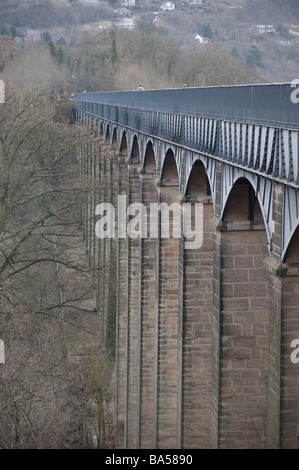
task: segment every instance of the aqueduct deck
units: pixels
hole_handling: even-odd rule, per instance
[[[116,259],[116,352],[116,372],[117,380],[116,419],[119,430],[124,429],[120,447],[177,448],[251,448],[255,447],[298,448],[299,424],[299,365],[290,361],[291,341],[299,337],[299,106],[290,99],[293,90],[289,84],[243,85],[242,86],[119,92],[81,93],[76,95],[76,115],[78,120],[92,129],[89,146],[84,149],[83,177],[90,181],[100,182],[97,197],[86,201],[85,207],[87,248],[94,264]],[[197,250],[186,249],[185,237],[177,238],[97,239],[94,232],[96,205],[102,201],[111,202],[116,207],[118,194],[126,195],[128,204],[141,202],[147,207],[156,202],[203,204],[203,245]],[[108,299],[107,283],[100,278],[99,287],[102,297]],[[103,319],[107,317],[107,306],[103,303]]]

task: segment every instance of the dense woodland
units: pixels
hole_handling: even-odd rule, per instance
[[[43,67],[49,51],[56,64],[56,68],[61,76],[59,83],[73,91],[91,90],[135,89],[141,82],[147,88],[179,87],[184,83],[193,86],[231,84],[254,82],[280,82],[291,81],[299,75],[299,36],[288,33],[290,29],[296,30],[299,23],[299,8],[297,0],[241,0],[237,2],[204,1],[199,9],[194,10],[177,0],[175,11],[159,13],[160,23],[154,26],[150,13],[159,10],[160,1],[136,1],[136,6],[131,8],[130,15],[136,19],[135,30],[115,29],[115,25],[122,17],[115,10],[122,2],[99,2],[99,6],[83,6],[79,1],[55,0],[28,0],[24,1],[1,0],[0,7],[0,72],[4,70],[4,64],[13,60],[17,68],[20,56],[29,70],[31,59],[38,63],[38,74]],[[42,39],[37,46],[37,51],[28,50],[28,44],[16,44],[15,38],[26,28],[40,28]],[[257,24],[272,24],[274,32],[258,35],[251,28]],[[206,42],[200,45],[194,38],[199,33]],[[229,8],[230,4],[243,8]]]
[[[113,432],[108,404],[112,393],[113,352],[103,348],[103,335],[99,313],[101,299],[96,298],[94,269],[89,264],[82,238],[82,199],[96,191],[79,178],[81,162],[77,151],[88,136],[72,119],[72,101],[57,101],[58,95],[86,90],[90,91],[136,89],[141,82],[146,89],[188,86],[203,86],[276,81],[298,78],[298,48],[280,46],[272,37],[250,42],[239,25],[243,22],[274,22],[279,31],[279,37],[288,39],[288,34],[283,25],[299,21],[297,0],[259,0],[243,1],[244,8],[236,10],[218,9],[216,16],[212,1],[206,7],[209,13],[196,15],[178,9],[164,18],[158,28],[141,20],[133,31],[116,30],[108,23],[116,16],[108,1],[97,8],[85,7],[77,2],[30,0],[25,1],[1,0],[0,5],[0,77],[5,83],[5,103],[0,105],[0,158],[1,164],[0,187],[0,337],[5,343],[6,363],[0,365],[0,448],[83,448],[113,446]],[[18,28],[25,26],[42,28],[42,40],[34,44],[19,45],[15,40]],[[210,40],[204,46],[186,37],[185,31],[202,34]],[[108,21],[106,29],[80,28],[84,25],[100,20]],[[136,14],[151,7],[157,8],[158,2],[137,2]]]
[[[82,239],[82,206],[85,196],[93,194],[94,189],[81,179],[79,170],[81,163],[78,152],[85,138],[83,130],[74,123],[68,103],[59,104],[51,95],[49,88],[35,86],[32,90],[27,85],[22,88],[7,86],[5,103],[0,107],[0,156],[2,169],[0,179],[0,279],[0,337],[4,340],[6,362],[0,366],[0,448],[75,448],[104,447],[113,437],[108,428],[108,412],[104,407],[110,391],[112,354],[104,347],[95,282],[97,275],[88,262]]]

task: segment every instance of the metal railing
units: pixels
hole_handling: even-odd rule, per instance
[[[169,113],[184,115],[211,117],[218,119],[242,122],[260,123],[288,128],[299,129],[299,103],[295,103],[290,99],[294,90],[289,82],[281,84],[258,84],[231,86],[150,90],[140,91],[126,91],[106,92],[78,93],[74,96],[77,101],[77,109],[89,112],[125,125],[128,118],[126,114],[134,110]]]

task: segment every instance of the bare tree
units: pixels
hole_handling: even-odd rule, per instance
[[[105,446],[105,408],[107,385],[107,363],[101,368],[97,365],[104,354],[101,318],[97,313],[94,285],[95,266],[91,266],[86,255],[80,230],[82,203],[95,186],[79,179],[81,163],[78,159],[77,149],[82,145],[86,136],[81,128],[60,116],[61,103],[50,97],[49,90],[43,88],[20,93],[8,86],[5,104],[0,107],[0,158],[2,170],[0,180],[0,337],[4,340],[6,351],[6,363],[0,366],[0,448],[76,448],[92,446],[92,442],[84,437],[95,425],[93,419],[86,424],[81,410],[85,403],[80,394],[83,376],[85,381],[94,374],[93,367],[97,368],[97,384],[91,393],[98,408],[95,435],[101,436],[100,445]],[[83,362],[89,370],[80,367],[82,375],[78,376],[78,367],[74,357],[74,352],[85,348],[98,351],[93,354],[93,361]],[[64,117],[66,109],[62,102]]]
[[[178,59],[177,66],[177,73],[180,78],[181,83],[188,83],[189,86],[211,86],[232,85],[256,82],[258,77],[255,71],[246,67],[243,61],[233,56],[228,52],[216,45],[202,45],[197,45],[186,47],[183,55]]]
[[[13,40],[10,36],[2,35],[0,33],[0,71],[2,71],[9,60],[18,55],[18,51],[16,43]]]

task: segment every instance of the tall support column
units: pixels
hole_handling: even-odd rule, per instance
[[[293,237],[288,248],[285,258],[281,264],[279,260],[280,248],[282,244],[282,217],[284,209],[283,186],[276,183],[273,186],[273,232],[271,257],[267,257],[264,262],[264,266],[270,274],[270,317],[268,395],[267,434],[267,448],[299,449],[299,409],[298,405],[299,373],[298,354],[296,350],[299,344],[299,318],[298,314],[299,296],[299,244],[298,227]],[[295,344],[291,345],[295,339]]]
[[[98,289],[98,309],[102,319],[102,329],[103,335],[105,338],[106,331],[107,309],[108,296],[109,278],[110,245],[111,241],[109,237],[104,237],[106,238],[97,239],[96,243],[98,244]],[[97,191],[100,203],[110,203],[111,201],[110,174],[111,158],[110,154],[111,150],[103,141],[100,146],[99,161],[98,163],[99,167],[99,178]],[[95,223],[93,222],[91,229],[95,232]]]
[[[112,237],[109,237],[108,243],[106,243],[106,266],[107,264],[106,273],[106,295],[107,299],[106,314],[106,351],[113,355],[115,358],[116,336],[116,321],[117,295],[116,291],[117,273],[117,255],[116,251],[118,232],[117,234],[118,226],[117,222],[118,188],[119,184],[118,179],[119,176],[117,150],[115,144],[113,143],[110,148],[109,156],[110,156],[107,167],[108,176],[107,181],[109,185],[107,197],[113,209],[114,216],[115,230]]]
[[[94,164],[93,170],[94,190],[93,188],[94,196],[94,216],[96,207],[100,203],[98,187],[99,189],[99,181],[100,177],[99,172],[99,159],[100,155],[99,136],[99,130],[97,126],[96,131],[95,141]],[[99,246],[98,239],[95,232],[95,225],[96,221],[95,219],[93,228],[94,234],[94,252],[93,257],[94,279],[94,286],[96,294],[96,299],[97,311],[99,314],[99,310],[98,306],[99,304],[98,293],[98,257],[99,255],[98,250]]]
[[[251,213],[252,189],[247,180],[239,180],[232,189],[221,221],[216,228],[218,232],[215,237],[214,296],[213,338],[212,425],[212,447],[229,448],[265,448],[266,440],[267,384],[269,337],[269,277],[262,264],[268,252],[267,237],[262,215],[258,203],[256,203],[254,213]]]
[[[211,221],[211,225],[214,232],[214,249],[213,272],[213,296],[212,319],[212,365],[211,372],[212,376],[211,385],[211,448],[218,448],[219,444],[219,390],[220,368],[220,320],[221,298],[221,235],[218,229],[220,214],[221,190],[221,164],[217,162],[216,169],[216,180],[215,203],[214,217]]]
[[[177,417],[177,384],[178,362],[178,321],[179,301],[178,297],[179,287],[179,239],[172,236],[172,223],[170,223],[170,233],[169,238],[162,238],[160,233],[157,243],[159,262],[157,267],[159,272],[156,279],[157,285],[156,328],[155,339],[156,337],[155,380],[154,419],[154,443],[156,448],[176,448],[176,443],[177,425],[176,421]],[[178,191],[178,185],[177,184],[158,187],[158,199],[160,203],[170,204],[177,201]]]
[[[269,325],[269,353],[268,392],[267,415],[267,448],[280,448],[280,426],[281,380],[281,324],[282,302],[282,278],[276,276],[276,269],[279,264],[278,259],[279,259],[282,229],[282,223],[283,193],[282,188],[278,185],[273,185],[272,210],[272,227],[273,231],[272,236],[272,250],[271,257],[266,257],[264,261],[264,268],[270,272],[269,277],[270,298]]]
[[[220,317],[221,299],[220,295],[221,289],[221,233],[217,229],[217,221],[215,218],[213,221],[214,231],[214,257],[213,280],[213,304],[212,311],[213,315],[212,324],[212,367],[211,371],[212,375],[211,388],[211,447],[217,449],[219,445],[219,390],[220,368]]]
[[[108,307],[109,292],[110,270],[110,266],[112,241],[111,237],[106,237],[103,241],[103,269],[102,273],[103,277],[103,315],[104,323],[103,328],[106,340],[107,321]],[[106,141],[103,145],[103,151],[104,177],[103,185],[104,187],[103,198],[103,202],[110,204],[112,203],[112,186],[111,188],[112,180],[111,170],[112,168],[112,157],[114,150],[114,148],[110,146],[110,142]]]
[[[229,230],[221,231],[221,283],[220,344],[220,381],[219,398],[220,404],[219,425],[219,448],[265,448],[267,401],[267,384],[269,336],[269,297],[268,276],[263,267],[263,261],[267,253],[267,237],[263,226],[251,230],[243,230],[237,225]]]
[[[299,449],[299,430],[298,391],[299,385],[298,362],[298,356],[299,334],[298,306],[299,302],[299,265],[295,266],[290,263],[276,264],[267,262],[270,273],[270,290],[271,294],[270,313],[270,334],[268,392],[267,433],[267,449]],[[295,344],[291,345],[295,339]],[[293,358],[291,353],[295,353]]]
[[[95,266],[95,249],[96,237],[94,227],[95,229],[95,210],[96,198],[95,200],[96,188],[95,168],[96,166],[96,140],[94,132],[91,138],[91,145],[90,168],[90,192],[91,190],[90,199],[90,263],[93,270]]]
[[[91,234],[91,144],[89,140],[86,146],[86,187],[87,194],[86,201],[86,241],[85,239],[86,245],[86,251],[90,261],[90,252],[91,244],[90,246]]]
[[[127,430],[126,435],[126,448],[138,448],[140,437],[140,415],[139,411],[140,405],[140,320],[140,297],[141,281],[140,277],[141,273],[140,267],[141,253],[141,237],[134,238],[128,233],[128,292],[127,315],[127,383],[126,387],[127,391],[126,404],[127,415],[126,426]],[[135,203],[140,204],[142,199],[141,196],[141,182],[138,170],[140,165],[139,160],[132,159],[128,161],[129,184],[127,205],[131,205]],[[136,215],[141,215],[137,212],[128,216],[128,225]],[[140,223],[137,224],[131,228],[135,231],[140,231]]]
[[[213,232],[210,222],[213,216],[213,205],[211,200],[207,198],[198,198],[196,204],[202,204],[203,216],[203,225],[197,229],[202,230],[203,242],[201,248],[191,249],[186,249],[181,242],[180,271],[183,278],[182,293],[182,316],[181,320],[182,330],[181,338],[182,358],[182,405],[181,440],[180,447],[187,448],[210,448],[210,432],[211,422],[210,409],[211,401],[212,335],[213,267],[213,253],[214,249]],[[195,204],[192,202],[192,210],[195,211]]]
[[[85,243],[85,247],[86,249],[87,227],[87,192],[86,194],[87,186],[87,161],[86,156],[87,152],[86,148],[86,144],[85,141],[80,150],[81,172],[81,181],[83,189],[83,196],[81,201],[82,219],[82,223],[83,239]]]
[[[94,128],[94,124],[91,120],[89,123],[90,132],[88,154],[87,160],[88,164],[87,168],[88,174],[88,232],[87,249],[89,260],[90,265],[93,266],[94,244],[95,240],[94,227],[94,183],[95,183],[94,178],[95,142]]]
[[[104,313],[105,297],[105,252],[104,248],[105,244],[105,240],[98,238],[97,241],[97,270],[98,274],[97,279],[97,305],[98,313],[101,317],[102,327],[102,334],[104,338],[105,326],[105,317]],[[98,186],[97,190],[99,202],[103,203],[105,200],[105,182],[106,178],[105,169],[105,147],[102,142],[99,147],[98,174],[99,172]]]
[[[147,169],[141,175],[141,184],[142,202],[146,208],[147,212],[147,237],[141,239],[141,333],[140,398],[140,448],[153,448],[153,423],[154,401],[154,355],[155,333],[155,310],[156,264],[157,260],[156,243],[155,239],[149,237],[150,219],[150,203],[157,203],[157,197],[156,184],[154,180],[155,171]]]
[[[97,265],[98,279],[97,283],[98,311],[102,318],[102,326],[103,336],[106,337],[107,320],[108,310],[109,294],[110,276],[111,272],[110,265],[112,249],[115,243],[115,239],[113,239],[109,236],[100,239],[96,239],[95,230],[95,222],[94,217],[95,207],[94,207],[91,227],[95,241],[94,253],[97,254]],[[114,205],[114,187],[113,160],[116,151],[115,148],[103,143],[101,145],[98,166],[99,179],[95,188],[98,200],[102,203],[106,203]]]
[[[116,399],[116,416],[117,440],[120,448],[126,447],[127,443],[127,429],[126,425],[127,417],[127,360],[128,350],[127,323],[128,301],[128,237],[122,238],[118,236],[116,242],[117,272],[116,327],[116,388],[117,392]],[[119,176],[118,181],[118,195],[128,197],[128,187],[129,181],[128,172],[128,168],[125,155],[119,152],[118,159]],[[118,212],[118,219],[120,215]]]
[[[258,201],[252,206],[253,189],[248,180],[239,179],[234,185],[227,200],[220,225],[221,235],[220,332],[220,370],[219,393],[219,448],[265,448],[266,442],[267,388],[269,339],[269,274],[264,270],[263,263],[268,251],[268,241],[262,213]]]
[[[281,380],[280,384],[281,392],[280,427],[280,448],[285,449],[299,449],[299,400],[298,396],[299,384],[299,356],[298,352],[299,342],[299,319],[298,315],[299,295],[299,263],[292,263],[291,259],[285,263],[282,269],[280,280],[281,304]],[[297,242],[297,254],[299,244]]]

